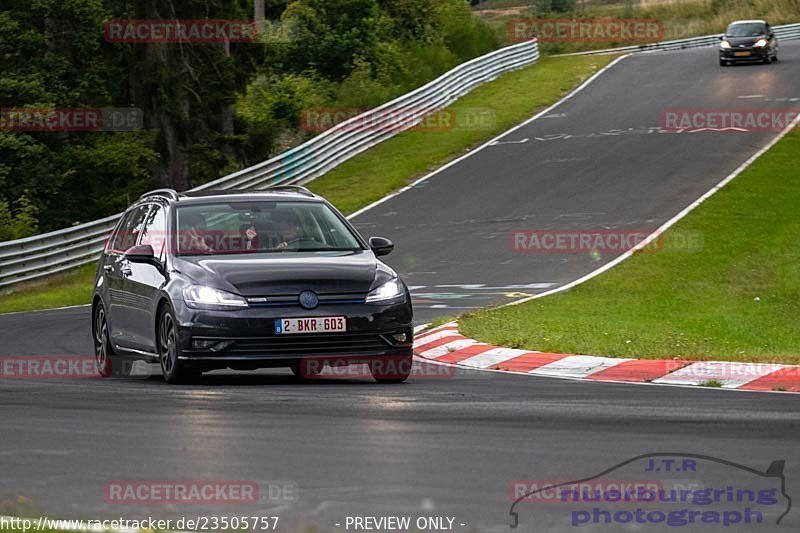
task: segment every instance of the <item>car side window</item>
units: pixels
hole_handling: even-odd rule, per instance
[[[124,213],[120,221],[116,227],[113,232],[109,237],[105,247],[104,253],[108,254],[117,252],[117,242],[119,237],[127,223],[129,218],[132,214],[132,212]]]
[[[122,219],[106,248],[106,253],[121,253],[125,250],[120,250],[123,244],[124,236],[126,232],[125,229],[130,223],[130,221],[134,214],[135,210],[131,210],[124,214]]]
[[[151,245],[154,251],[155,258],[163,259],[162,255],[165,249],[166,233],[166,222],[165,209],[159,205],[153,205],[146,217],[144,227],[141,233],[140,245]]]
[[[114,238],[110,250],[115,253],[123,253],[136,244],[145,222],[149,209],[149,205],[143,205],[132,210],[128,213]]]

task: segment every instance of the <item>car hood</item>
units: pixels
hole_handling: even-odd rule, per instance
[[[730,43],[733,48],[741,46],[747,47],[751,47],[760,39],[767,38],[760,34],[759,36],[739,37],[730,37],[726,36],[726,40]]]
[[[246,296],[296,295],[305,290],[311,290],[321,295],[328,294],[367,293],[376,284],[376,274],[382,273],[385,278],[388,268],[377,260],[371,251],[352,252],[326,252],[304,253],[263,254],[258,257],[246,256],[182,256],[174,259],[173,267],[191,278],[196,283],[211,286]]]

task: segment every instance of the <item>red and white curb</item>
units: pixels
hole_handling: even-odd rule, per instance
[[[417,356],[431,361],[478,370],[502,371],[552,377],[598,381],[645,383],[685,386],[716,386],[728,389],[767,391],[800,392],[800,366],[792,365],[712,361],[697,362],[682,360],[649,360],[549,353],[499,347],[477,341],[461,335],[456,322],[452,322],[420,333],[415,337],[414,351]]]

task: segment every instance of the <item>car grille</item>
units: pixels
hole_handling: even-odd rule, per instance
[[[248,297],[248,301],[251,307],[293,306],[299,306],[299,293],[292,295],[284,295],[256,296]],[[365,303],[367,293],[344,293],[342,294],[318,294],[319,302],[319,306],[330,305],[355,304],[361,304]]]
[[[391,345],[379,335],[371,334],[328,334],[324,335],[291,335],[260,338],[250,338],[237,340],[224,351],[229,355],[248,355],[257,356],[262,355],[278,357],[291,356],[356,355],[380,353],[390,349]]]

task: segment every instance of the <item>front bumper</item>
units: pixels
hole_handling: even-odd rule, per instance
[[[179,328],[180,358],[187,364],[207,369],[222,368],[248,369],[289,366],[305,359],[331,358],[337,364],[352,364],[387,356],[410,356],[413,352],[413,319],[411,305],[408,301],[389,305],[347,304],[325,305],[312,310],[306,310],[297,306],[255,307],[234,311],[194,310],[184,306],[177,314]],[[347,331],[342,333],[275,335],[275,320],[282,318],[306,318],[307,317],[346,316]]]
[[[750,47],[746,48],[741,48],[719,49],[719,58],[726,61],[735,62],[764,61],[769,55],[769,51],[768,47]],[[748,55],[740,55],[745,53]]]

